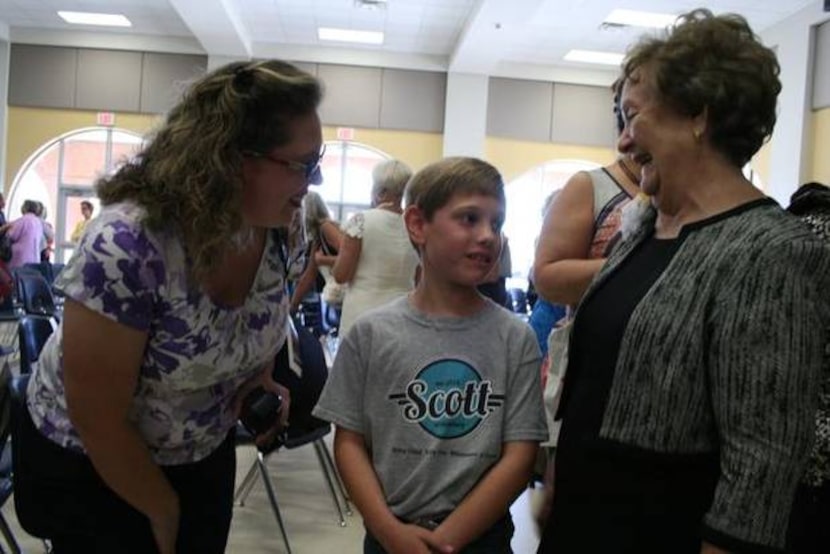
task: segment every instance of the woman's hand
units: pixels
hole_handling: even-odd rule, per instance
[[[275,366],[275,359],[266,364],[258,375],[243,384],[236,393],[233,406],[234,414],[238,420],[241,413],[244,400],[251,391],[257,387],[260,386],[269,392],[279,395],[282,399],[279,417],[272,429],[257,438],[269,436],[273,438],[277,432],[283,429],[287,426],[289,417],[291,400],[290,395],[290,390],[278,383],[273,378],[273,373]]]
[[[278,395],[282,398],[282,403],[280,406],[280,416],[277,422],[274,426],[275,430],[280,431],[288,427],[288,417],[291,410],[291,391],[286,387],[276,382],[270,373],[262,379],[262,386],[268,391]]]
[[[291,401],[289,389],[278,383],[269,375],[261,381],[261,385],[268,391],[278,395],[282,398],[278,420],[268,431],[259,435],[255,439],[255,443],[259,446],[266,446],[272,443],[278,434],[285,430],[288,425]]]
[[[321,248],[317,248],[314,253],[314,261],[317,266],[333,266],[338,256],[327,255]]]

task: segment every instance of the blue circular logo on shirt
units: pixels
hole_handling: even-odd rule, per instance
[[[418,423],[425,431],[438,438],[449,439],[464,436],[473,430],[498,406],[503,403],[503,395],[493,395],[492,384],[489,380],[483,380],[477,371],[467,363],[456,359],[446,359],[434,362],[424,367],[412,381],[408,383],[405,393],[391,395],[390,399],[397,400],[403,407],[403,415],[409,421]]]

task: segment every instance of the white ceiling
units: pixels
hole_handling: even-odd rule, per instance
[[[564,54],[573,48],[622,52],[645,29],[601,29],[601,21],[616,7],[678,13],[700,6],[700,0],[387,0],[387,8],[371,10],[356,5],[356,0],[0,0],[0,32],[6,25],[12,42],[20,42],[203,53],[218,57],[278,57],[295,61],[326,62],[532,77],[556,70],[582,75],[587,83],[595,73],[608,73],[608,69],[562,61]],[[817,4],[817,0],[713,0],[705,5],[716,12],[737,12],[746,16],[758,33],[810,5]],[[322,26],[384,31],[386,39],[382,46],[356,46],[319,42],[316,29]],[[58,10],[124,13],[134,24],[126,30],[65,24],[57,15]]]

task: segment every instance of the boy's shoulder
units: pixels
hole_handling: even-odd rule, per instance
[[[362,313],[355,321],[352,328],[362,334],[385,330],[389,330],[393,332],[402,325],[404,325],[407,318],[405,316],[408,311],[408,301],[406,296],[395,299],[389,302],[373,308]]]
[[[355,324],[360,326],[367,330],[395,333],[399,333],[401,328],[422,327],[440,332],[478,327],[507,329],[513,331],[532,331],[528,324],[507,310],[488,299],[486,304],[476,313],[468,316],[458,317],[450,317],[422,311],[412,306],[407,297],[403,296],[381,306],[364,313]]]

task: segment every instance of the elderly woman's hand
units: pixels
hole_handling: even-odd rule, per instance
[[[317,266],[333,266],[338,256],[334,256],[325,254],[321,247],[314,251],[314,260]]]

